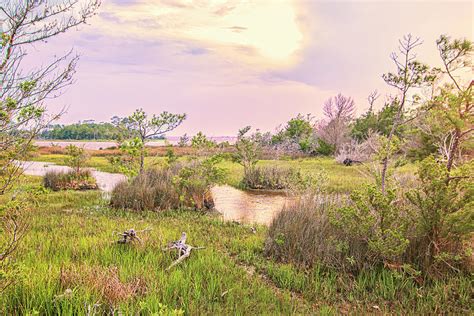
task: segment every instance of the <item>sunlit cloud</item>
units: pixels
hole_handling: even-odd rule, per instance
[[[132,2],[118,1],[105,3],[99,16],[93,23],[106,34],[119,37],[138,38],[150,40],[169,40],[186,41],[207,51],[218,54],[222,57],[234,62],[241,62],[262,68],[284,68],[295,64],[302,49],[303,43],[303,32],[297,18],[297,7],[295,3],[287,1],[188,1],[162,0],[160,1],[140,1]]]

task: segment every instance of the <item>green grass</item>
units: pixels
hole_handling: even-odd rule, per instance
[[[104,201],[100,192],[82,192],[65,191],[48,193],[40,197],[38,205],[29,217],[30,230],[18,249],[15,259],[21,271],[16,283],[0,296],[0,314],[20,315],[37,313],[43,315],[70,315],[85,314],[88,307],[98,303],[101,311],[110,311],[110,307],[97,290],[83,284],[71,288],[72,294],[65,295],[66,289],[59,284],[60,271],[87,266],[105,270],[114,266],[118,268],[120,279],[124,283],[140,276],[146,284],[146,293],[133,298],[118,301],[113,307],[124,315],[161,313],[168,316],[179,309],[188,315],[243,315],[314,314],[331,315],[346,312],[361,314],[377,312],[376,305],[382,313],[407,314],[469,313],[472,301],[470,276],[461,276],[420,285],[408,277],[387,270],[369,271],[356,276],[345,275],[319,267],[309,270],[275,262],[263,256],[263,247],[266,234],[266,227],[258,227],[255,235],[248,226],[223,221],[215,215],[189,211],[146,212],[138,213],[111,210]],[[176,254],[161,251],[166,242],[178,239],[182,231],[188,232],[188,244],[207,248],[193,252],[189,258],[169,272],[164,271],[175,259]],[[113,242],[118,239],[111,232],[134,228],[138,230],[151,227],[151,232],[142,234],[143,243],[135,245],[118,245]],[[28,177],[25,186],[40,185],[40,178]]]

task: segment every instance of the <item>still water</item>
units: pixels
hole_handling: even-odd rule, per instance
[[[215,186],[212,190],[216,210],[222,214],[224,220],[235,221],[250,224],[256,223],[261,224],[268,225],[283,207],[287,203],[288,199],[285,195],[269,192],[242,191],[226,185]],[[21,162],[24,169],[24,173],[28,175],[43,176],[46,172],[51,171],[65,172],[70,170],[70,167],[57,165],[53,163],[27,161],[29,162]],[[91,168],[92,175],[96,178],[99,188],[106,192],[111,192],[118,183],[126,179],[124,175],[120,174],[103,172],[95,170]]]

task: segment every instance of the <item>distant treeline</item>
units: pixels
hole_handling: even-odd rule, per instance
[[[100,122],[102,123],[89,122],[83,122],[67,125],[58,124],[49,126],[49,127],[43,130],[39,137],[41,139],[73,140],[113,140],[118,139],[123,131],[116,124]]]
[[[40,138],[45,139],[77,140],[106,140],[115,139],[119,136],[120,132],[118,128],[114,125],[110,123],[77,123],[69,125],[53,125],[46,129],[40,134]]]

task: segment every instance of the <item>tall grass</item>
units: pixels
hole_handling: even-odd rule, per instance
[[[125,180],[117,185],[112,192],[110,205],[115,208],[130,209],[139,211],[150,210],[163,210],[181,207],[181,202],[179,194],[173,185],[173,180],[179,170],[178,168],[161,168],[159,169],[149,169],[130,180]]]
[[[125,181],[117,185],[112,192],[111,199],[111,206],[115,208],[131,209],[139,211],[150,210],[163,210],[184,208],[207,209],[212,209],[214,206],[211,190],[210,192],[211,183],[206,180],[208,175],[198,174],[198,170],[202,171],[203,161],[194,161],[186,163],[177,163],[161,168],[149,169],[128,181]]]
[[[265,254],[283,262],[292,262],[299,265],[310,267],[316,264],[322,264],[333,267],[343,269],[350,266],[350,262],[346,258],[346,252],[341,251],[340,247],[342,246],[339,241],[343,239],[343,233],[330,223],[329,215],[330,211],[339,207],[347,203],[347,197],[342,195],[333,195],[309,194],[299,198],[293,202],[285,206],[283,210],[276,216],[269,227],[268,236],[265,243]],[[365,247],[361,244],[355,242],[351,245],[352,253],[362,255],[366,254]]]
[[[290,168],[279,167],[273,166],[257,166],[259,167],[250,168],[244,175],[242,182],[242,187],[250,189],[282,190],[289,188],[291,179],[295,171]]]

